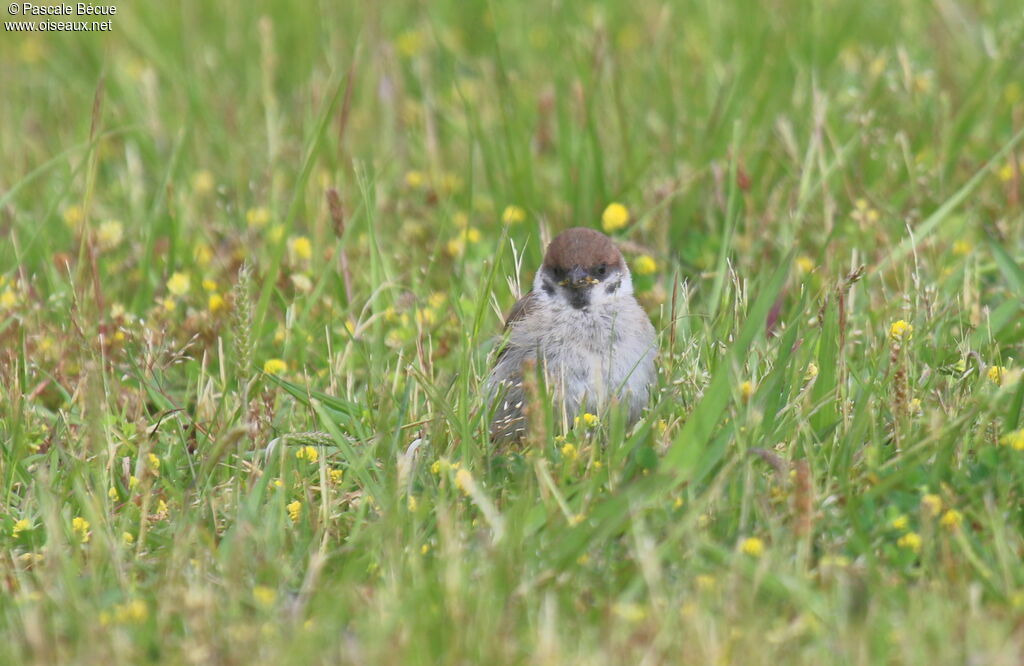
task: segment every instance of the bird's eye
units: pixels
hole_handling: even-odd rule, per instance
[[[597,266],[594,270],[595,274],[600,277],[605,277],[607,274],[607,266],[604,264],[602,264]]]

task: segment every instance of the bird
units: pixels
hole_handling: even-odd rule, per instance
[[[634,425],[647,405],[656,374],[657,334],[648,316],[634,296],[631,274],[619,247],[608,236],[591,228],[575,227],[562,232],[549,243],[542,264],[535,275],[531,291],[516,302],[505,321],[505,339],[485,384],[493,411],[490,428],[492,442],[521,440],[527,432],[529,415],[524,407],[528,400],[523,381],[528,368],[540,365],[561,426],[568,428],[582,412],[599,414],[615,400],[628,405],[628,426]]]

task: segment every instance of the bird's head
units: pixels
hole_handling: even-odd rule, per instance
[[[576,227],[559,234],[549,245],[541,268],[536,275],[534,286],[536,297],[556,303],[562,302],[576,309],[599,305],[632,293],[631,277],[622,254],[609,237],[593,229]]]

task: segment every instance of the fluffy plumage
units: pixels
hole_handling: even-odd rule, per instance
[[[630,424],[637,420],[648,402],[649,388],[655,377],[656,336],[651,322],[633,295],[631,276],[621,252],[607,236],[591,229],[575,228],[563,232],[549,244],[543,264],[535,276],[532,291],[515,304],[506,322],[507,340],[487,381],[489,395],[496,403],[491,428],[492,439],[519,439],[526,431],[522,377],[523,363],[534,359],[543,369],[548,389],[566,427],[582,411],[599,413],[615,398],[628,404]]]

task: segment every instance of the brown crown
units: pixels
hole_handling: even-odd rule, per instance
[[[610,267],[624,268],[624,260],[621,253],[609,237],[593,229],[577,227],[566,230],[558,235],[548,246],[543,265],[549,268],[568,270],[578,266],[587,268],[605,263]]]

